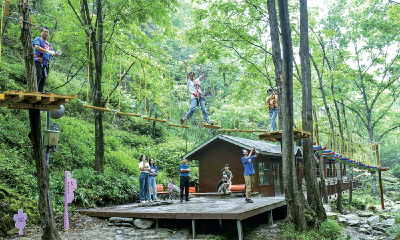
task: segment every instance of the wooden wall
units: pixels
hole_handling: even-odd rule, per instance
[[[198,156],[199,168],[199,192],[216,192],[218,183],[221,178],[220,170],[227,164],[231,167],[229,168],[233,175],[232,184],[243,184],[245,183],[243,174],[244,170],[241,160],[242,155],[241,152],[242,148],[228,142],[218,139],[217,139],[204,148]],[[259,155],[256,159],[254,166],[255,171],[253,192],[259,192],[267,196],[275,196],[274,183],[272,164],[270,164],[270,185],[258,185],[258,161],[279,162],[281,163],[281,157],[273,156]],[[282,173],[282,166],[281,164],[280,172],[281,188],[283,188]]]

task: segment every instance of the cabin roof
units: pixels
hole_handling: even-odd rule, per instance
[[[256,150],[259,154],[265,155],[282,156],[281,147],[280,145],[275,145],[265,141],[260,141],[231,136],[219,134],[206,141],[187,153],[184,157],[190,159],[196,158],[197,156],[201,154],[202,150],[208,146],[212,143],[218,141],[225,141],[233,144],[245,149],[251,149],[254,145]],[[295,146],[294,151],[294,155],[302,155],[300,147]]]

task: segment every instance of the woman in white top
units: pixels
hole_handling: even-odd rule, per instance
[[[203,118],[205,123],[210,124],[208,115],[205,106],[205,99],[204,95],[201,90],[200,86],[201,82],[201,79],[204,77],[203,72],[201,72],[201,76],[195,80],[194,79],[195,75],[192,71],[188,74],[189,78],[187,79],[187,83],[191,96],[191,107],[187,113],[186,116],[181,119],[180,118],[181,125],[182,124],[190,118],[193,114],[198,104],[200,104],[201,109],[203,113]]]
[[[150,182],[149,177],[150,166],[145,155],[141,155],[140,160],[139,166],[140,172],[139,180],[140,184],[140,198],[141,202],[148,201],[150,202],[149,195],[150,195],[148,191],[149,191]]]

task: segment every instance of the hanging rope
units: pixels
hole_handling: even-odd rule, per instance
[[[214,77],[213,70],[211,67],[211,73],[212,79],[211,77],[212,87],[213,102],[213,106],[215,111],[216,121],[216,125],[219,125],[218,116],[217,112],[218,108],[216,107],[215,94],[214,81]]]
[[[3,27],[3,23],[4,7],[2,3],[1,5],[1,12],[2,10],[1,16],[1,20],[0,35],[1,35],[0,38],[0,65],[1,63],[1,53],[2,39]]]
[[[188,77],[187,66],[186,62],[184,62],[185,71],[186,79],[186,83],[188,81]],[[186,119],[185,127],[186,126],[188,125],[188,119]],[[188,112],[188,106],[189,105],[185,105],[187,106],[186,110],[187,110],[186,112]],[[189,100],[191,98],[190,96]],[[197,90],[197,87],[196,88]]]
[[[89,93],[90,77],[90,71],[91,55],[91,33],[92,33],[90,30],[88,42],[89,47],[88,50],[89,48],[88,55],[88,74],[87,91],[87,102],[89,102]]]
[[[168,72],[169,76],[168,74],[169,78],[168,76],[169,85],[170,99],[169,103],[170,111],[169,121],[171,124],[172,120],[172,91],[171,80],[170,76],[171,66],[171,61],[169,58],[169,74]]]
[[[139,102],[137,112],[138,115],[140,111],[141,97],[141,72],[139,72],[139,93],[138,98]],[[142,55],[142,51],[140,54],[140,58]],[[141,66],[143,69],[143,65],[141,62]]]
[[[147,65],[145,61],[143,70],[144,78],[144,82],[145,80],[144,86],[145,86],[144,90],[145,96],[144,100],[145,108],[145,114],[147,117],[147,86],[146,71],[146,65]],[[146,55],[146,52],[145,53]]]
[[[107,98],[107,103],[106,108],[109,108],[109,102],[111,91],[111,82],[112,74],[113,60],[115,45],[115,41],[113,44],[112,56],[110,70],[109,86],[109,94]]]
[[[119,102],[118,111],[120,111],[121,107],[120,101],[121,97],[121,93],[122,77],[122,51],[120,48],[120,67],[119,82]]]

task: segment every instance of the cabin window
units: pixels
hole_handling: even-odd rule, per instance
[[[269,163],[263,162],[259,162],[258,165],[259,184],[260,185],[269,185]]]

